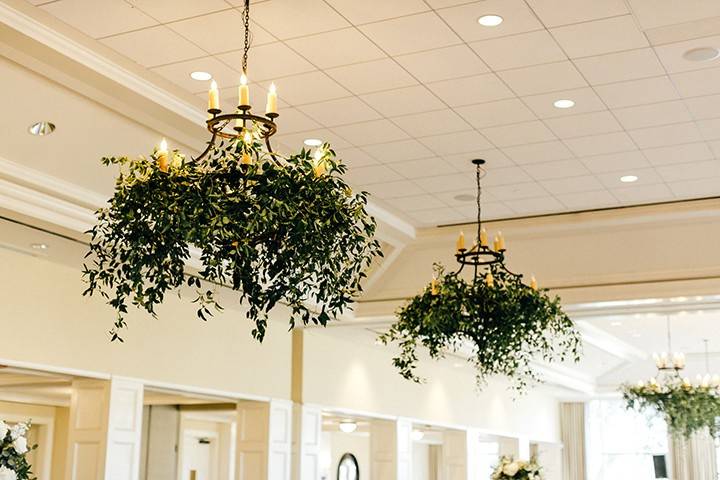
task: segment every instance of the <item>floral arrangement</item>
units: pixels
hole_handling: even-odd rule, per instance
[[[421,294],[414,297],[397,312],[397,321],[380,338],[383,343],[398,342],[401,352],[392,361],[404,378],[417,382],[422,381],[415,373],[418,360],[418,347],[426,347],[432,359],[442,358],[447,352],[457,351],[467,345],[471,354],[470,360],[475,367],[478,386],[484,386],[491,375],[507,376],[516,390],[523,391],[530,382],[540,381],[539,375],[532,369],[531,361],[536,357],[548,361],[579,360],[581,337],[573,321],[562,311],[559,298],[551,298],[546,292],[524,284],[517,277],[501,268],[491,268],[492,281],[467,281],[456,273],[445,274],[441,266],[436,265],[436,277]]]
[[[720,378],[699,377],[694,384],[687,378],[682,378],[677,372],[657,379],[652,378],[647,382],[639,382],[636,386],[622,385],[621,390],[628,409],[648,411],[653,414],[661,415],[665,420],[671,434],[688,438],[694,433],[707,429],[712,436],[716,438],[720,436],[720,427],[717,420],[720,416]]]
[[[4,421],[0,420],[0,480],[36,480],[31,471],[31,467],[26,460],[26,456],[28,452],[38,447],[36,446],[28,447],[26,435],[30,427],[30,422],[18,423],[10,428]]]
[[[103,158],[104,165],[117,165],[121,168],[109,206],[98,211],[98,223],[90,232],[90,264],[85,266],[83,276],[88,285],[85,295],[99,294],[118,312],[110,339],[123,341],[119,332],[127,326],[125,318],[130,303],[153,315],[168,293],[185,285],[196,289],[197,316],[205,320],[221,307],[216,300],[216,287],[223,284],[238,293],[238,302],[248,307],[247,316],[254,323],[253,336],[260,341],[264,338],[269,310],[281,302],[290,307],[290,328],[298,322],[324,325],[348,309],[362,289],[361,282],[374,258],[381,254],[379,242],[373,239],[376,228],[375,220],[366,212],[366,192],[354,193],[342,179],[347,167],[335,158],[335,152],[325,145],[312,152],[304,149],[298,154],[286,158],[264,151],[260,136],[245,136],[209,146],[209,154],[196,161],[190,161],[179,152],[156,151],[151,158]],[[201,264],[196,273],[187,274],[187,265],[192,247],[198,249]]]
[[[542,469],[534,457],[529,461],[515,461],[512,457],[502,456],[490,479],[495,480],[543,480]]]

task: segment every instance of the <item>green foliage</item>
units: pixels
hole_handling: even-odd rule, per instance
[[[20,423],[9,429],[4,421],[0,420],[0,477],[4,473],[2,469],[8,469],[15,474],[17,480],[37,480],[31,470],[31,465],[27,462],[26,455],[31,451],[37,448],[37,445],[31,446],[27,446],[25,436],[30,427],[30,422],[24,423]],[[23,449],[18,450],[18,442],[22,442]]]
[[[679,375],[672,374],[658,382],[653,381],[635,386],[626,385],[622,386],[621,390],[628,409],[644,410],[663,417],[667,424],[669,432],[674,435],[690,438],[693,433],[701,431],[707,428],[713,437],[718,437],[720,433],[717,420],[720,415],[720,390],[717,385],[704,384],[694,385],[687,380],[682,380]]]
[[[206,321],[213,309],[221,309],[216,300],[215,289],[220,284],[239,293],[239,302],[248,307],[247,317],[254,322],[253,336],[260,341],[265,337],[268,312],[281,301],[291,308],[290,329],[299,321],[323,325],[347,309],[361,290],[360,283],[374,257],[381,254],[379,243],[373,239],[377,223],[366,211],[367,193],[354,194],[342,178],[347,168],[335,159],[335,153],[326,145],[322,147],[323,158],[314,158],[307,149],[285,159],[261,152],[261,142],[253,141],[250,145],[234,139],[214,146],[202,161],[187,161],[179,152],[172,152],[169,170],[164,173],[153,159],[103,158],[105,165],[119,165],[121,169],[110,205],[98,211],[98,223],[91,231],[90,266],[86,265],[83,274],[88,286],[85,295],[101,294],[117,312],[117,319],[110,333],[113,340],[121,339],[118,332],[126,326],[125,316],[130,303],[154,315],[168,292],[185,284],[197,290],[198,317]],[[193,246],[200,251],[201,268],[193,275],[186,276],[186,264]],[[253,156],[253,163],[245,166],[239,161],[244,153]]]
[[[444,274],[442,267],[438,265],[437,292],[430,286],[413,298],[397,312],[398,321],[380,338],[384,343],[398,342],[401,352],[392,361],[404,378],[418,382],[422,381],[415,372],[419,358],[417,349],[424,345],[433,359],[442,358],[449,351],[456,352],[468,343],[472,348],[470,360],[475,367],[478,386],[484,386],[491,375],[503,375],[509,377],[515,389],[524,390],[529,380],[538,381],[538,377],[531,367],[530,360],[538,357],[548,361],[560,361],[570,358],[578,361],[581,341],[574,324],[561,309],[560,300],[522,284],[519,278],[497,265],[490,267],[495,281],[494,286],[489,286],[480,278],[473,282],[468,282],[456,273]]]
[[[541,480],[543,477],[542,472],[542,468],[534,457],[529,461],[514,461],[512,457],[502,456],[491,477],[491,480]]]

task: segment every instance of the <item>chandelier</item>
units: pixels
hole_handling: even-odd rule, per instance
[[[191,159],[177,150],[170,151],[164,139],[149,158],[106,157],[102,163],[121,167],[109,205],[97,211],[98,223],[92,230],[88,263],[82,273],[88,285],[84,295],[100,294],[117,313],[110,335],[113,340],[122,340],[119,332],[125,327],[129,305],[134,305],[154,316],[170,290],[193,289],[198,318],[206,320],[222,308],[216,299],[219,285],[234,290],[247,317],[253,323],[252,336],[261,341],[266,334],[269,312],[279,304],[285,305],[291,328],[299,323],[324,325],[348,310],[362,290],[362,279],[376,256],[381,255],[380,244],[374,238],[377,222],[366,212],[367,193],[355,193],[343,180],[346,169],[328,143],[284,157],[273,150],[270,139],[277,132],[278,98],[274,84],[270,86],[264,113],[253,112],[248,81],[248,55],[250,44],[250,0],[244,0],[244,46],[237,109],[223,113],[216,81],[209,88],[207,129],[211,135],[203,152]],[[195,258],[190,272],[188,266],[192,251]]]
[[[415,372],[418,361],[418,347],[425,347],[433,359],[443,358],[448,352],[463,352],[475,368],[478,386],[483,386],[492,375],[508,376],[514,388],[521,390],[531,381],[540,381],[539,376],[531,366],[534,359],[549,361],[579,360],[580,336],[573,321],[562,311],[559,298],[549,296],[545,290],[539,289],[535,277],[527,284],[523,282],[523,276],[513,272],[505,265],[506,245],[501,231],[495,235],[491,246],[488,241],[488,235],[482,224],[481,181],[485,174],[483,159],[473,159],[477,188],[477,210],[476,237],[468,247],[462,231],[457,239],[455,257],[460,267],[454,273],[447,273],[441,264],[435,264],[435,275],[423,292],[410,299],[397,313],[397,321],[380,338],[385,344],[398,343],[401,352],[392,361],[402,376],[417,382],[422,381]],[[472,270],[470,278],[463,272],[467,266]]]
[[[710,376],[708,344],[708,340],[704,340],[705,352],[705,375],[698,374],[694,382],[682,374],[686,365],[685,354],[676,352],[670,357],[668,353],[653,354],[658,373],[647,381],[641,380],[635,385],[621,385],[621,392],[628,408],[662,416],[666,422],[671,434],[688,438],[697,432],[706,430],[716,438],[720,433],[718,422],[720,415],[720,375]],[[672,352],[670,316],[666,320],[668,351]]]

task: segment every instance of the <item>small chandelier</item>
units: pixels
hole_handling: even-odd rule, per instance
[[[505,264],[506,245],[501,232],[495,235],[492,247],[488,244],[488,235],[482,224],[481,199],[481,180],[485,173],[483,159],[476,159],[471,161],[475,167],[477,187],[477,237],[467,249],[463,232],[457,240],[455,257],[460,266],[456,272],[445,274],[443,265],[435,264],[436,273],[428,287],[421,293],[412,298],[397,313],[398,319],[380,339],[386,344],[396,341],[402,350],[392,361],[403,377],[415,381],[421,381],[415,373],[419,357],[416,350],[421,346],[427,348],[432,358],[442,358],[446,353],[460,350],[471,355],[469,360],[475,367],[478,386],[483,386],[491,375],[507,376],[515,389],[523,390],[529,381],[540,381],[539,377],[532,367],[532,358],[541,358],[546,361],[579,360],[580,336],[573,321],[562,311],[559,298],[551,298],[546,291],[540,290],[534,277],[526,285],[522,280],[523,276],[510,271]],[[466,267],[472,267],[472,277],[469,282],[461,275]]]

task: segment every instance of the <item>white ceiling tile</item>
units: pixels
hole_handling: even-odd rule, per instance
[[[549,192],[554,195],[557,194],[564,194],[586,192],[599,190],[603,190],[604,188],[603,184],[594,176],[590,175],[582,175],[584,176],[549,179],[540,181],[541,185]]]
[[[509,218],[515,215],[515,212],[504,204],[497,202],[489,202],[482,205],[482,212],[483,220],[488,220]],[[462,215],[462,219],[466,221],[475,221],[477,213],[476,207],[468,206],[461,207],[456,207],[456,211]]]
[[[649,45],[644,35],[638,28],[632,16],[627,15],[564,26],[550,29],[551,33],[568,55],[572,58],[586,57],[646,47]]]
[[[555,135],[540,121],[532,121],[516,124],[482,129],[481,131],[495,146],[504,147],[518,145],[528,143],[544,142],[556,139]]]
[[[420,113],[392,118],[395,123],[406,132],[412,136],[417,137],[436,135],[466,130],[471,129],[470,125],[452,110],[448,109],[436,111]]]
[[[371,145],[377,143],[387,143],[408,138],[408,135],[395,125],[387,120],[378,120],[374,121],[360,123],[337,127],[333,127],[333,131],[353,144],[357,146]]]
[[[421,188],[428,192],[433,193],[456,191],[471,189],[476,182],[474,174],[460,173],[453,173],[455,174],[444,175],[440,175],[433,177],[422,178],[415,181]]]
[[[281,40],[339,29],[350,26],[346,20],[325,2],[313,0],[273,0],[267,2],[263,2],[253,5],[251,13],[253,20]]]
[[[355,185],[372,185],[370,184],[399,180],[403,177],[391,169],[383,165],[373,165],[363,167],[349,168],[347,172],[347,177],[350,182]]]
[[[640,129],[630,131],[629,133],[637,145],[642,149],[702,141],[702,137],[694,122],[685,123]]]
[[[642,150],[644,155],[652,165],[658,166],[676,164],[706,160],[713,158],[713,154],[707,144],[703,142],[693,143],[655,148],[647,149]]]
[[[210,81],[198,81],[191,78],[190,74],[195,71],[202,71],[210,73],[221,89],[223,88],[237,86],[239,81],[239,73],[213,57],[208,56],[206,57],[171,64],[153,68],[150,70],[155,72],[188,91],[193,93],[208,92]]]
[[[575,64],[591,85],[596,85],[660,76],[666,73],[654,52],[650,47],[641,49],[577,59],[573,60]]]
[[[606,106],[602,101],[595,93],[592,88],[587,87],[572,90],[560,91],[552,93],[522,97],[522,100],[541,118],[550,118],[576,115],[582,113],[601,111],[606,110]],[[555,108],[554,101],[564,99],[575,101],[575,105],[571,108]]]
[[[648,29],[666,25],[670,25],[697,20],[703,18],[720,16],[720,4],[712,0],[696,0],[687,3],[685,2],[681,3],[671,0],[629,0],[629,4],[643,28]]]
[[[544,28],[523,0],[485,0],[465,4],[454,7],[438,10],[438,14],[467,42],[543,29]],[[478,18],[489,14],[502,16],[504,21],[500,25],[493,27],[485,27],[478,24]]]
[[[420,138],[419,141],[429,148],[439,156],[446,156],[458,154],[466,154],[470,155],[476,152],[484,151],[492,148],[492,145],[479,132],[472,130],[465,131],[440,135],[429,136],[424,138]]]
[[[491,194],[494,198],[504,201],[540,197],[548,195],[548,193],[538,182],[519,183],[515,182],[515,183],[505,185],[489,186],[483,188],[483,192],[486,191]]]
[[[625,129],[635,129],[677,123],[693,121],[691,115],[682,101],[666,102],[613,110],[613,113],[618,119]]]
[[[287,107],[280,110],[280,116],[278,120],[279,124],[279,129],[283,134],[287,134],[308,131],[308,130],[321,128],[320,124],[300,111],[294,108]]]
[[[410,216],[425,226],[428,226],[441,224],[454,223],[462,220],[462,216],[453,209],[449,207],[445,207],[445,208],[422,210],[409,213]]]
[[[419,83],[392,59],[386,58],[379,60],[344,66],[326,70],[326,73],[350,91],[357,95],[415,85]]]
[[[405,161],[391,164],[391,168],[404,177],[410,179],[425,178],[440,175],[444,175],[456,173],[456,169],[450,164],[441,158],[435,157],[431,158],[427,158]]]
[[[476,128],[482,128],[528,121],[537,119],[531,110],[527,108],[523,102],[516,98],[455,108],[455,111]]]
[[[549,33],[545,29],[506,37],[497,38],[471,43],[470,45],[480,56],[484,62],[496,71],[567,60],[566,56]]]
[[[401,180],[372,185],[372,194],[380,198],[385,199],[399,198],[406,196],[417,195],[425,193],[418,185],[411,181],[407,180]]]
[[[560,141],[550,141],[552,142],[537,143],[503,148],[503,152],[509,156],[515,162],[522,165],[566,159],[573,157],[573,153]]]
[[[304,105],[298,109],[322,125],[329,127],[367,121],[382,118],[378,113],[356,97],[349,97],[318,103]]]
[[[529,215],[563,211],[567,209],[558,200],[553,197],[547,196],[542,197],[523,199],[505,201],[505,204],[518,214]]]
[[[489,69],[476,54],[465,44],[442,48],[394,57],[398,62],[417,79],[426,83],[487,73]]]
[[[248,76],[251,81],[273,80],[279,78],[313,71],[317,69],[308,61],[293,51],[283,43],[276,42],[250,48],[249,55]],[[216,57],[239,72],[242,70],[242,49],[221,54]]]
[[[337,150],[351,146],[350,142],[329,130],[320,128],[289,134],[283,133],[282,120],[283,116],[282,111],[279,120],[279,132],[275,138],[286,145],[293,151],[298,151],[304,148],[308,148],[304,144],[304,140],[309,138],[318,139],[330,143],[331,147]]]
[[[498,74],[518,95],[522,96],[573,89],[587,86],[586,82],[575,68],[571,62],[559,62],[555,63],[535,66],[499,72]]]
[[[690,111],[691,115],[696,119],[707,119],[720,117],[720,95],[711,95],[707,96],[688,98],[683,101]]]
[[[146,67],[162,65],[205,56],[205,52],[165,26],[161,25],[118,35],[102,39],[102,43]]]
[[[680,42],[657,46],[654,49],[668,72],[673,73],[716,67],[720,66],[720,59],[716,58],[711,60],[701,62],[689,60],[684,57],[685,52],[693,49],[710,47],[715,49],[720,43],[720,36],[716,35],[714,36],[701,38]]]
[[[720,139],[720,117],[715,119],[711,119],[701,120],[697,121],[697,126],[701,133],[702,137],[706,140],[713,140]]]
[[[313,103],[350,96],[350,93],[336,82],[322,72],[316,71],[307,73],[295,75],[278,79],[274,81],[279,97],[286,101],[292,105],[299,105]]]
[[[611,190],[614,196],[624,204],[634,204],[673,200],[673,194],[666,184],[660,183],[655,184],[643,185],[635,185],[628,187],[622,187]]]
[[[595,191],[588,191],[576,193],[558,194],[554,195],[563,205],[569,209],[578,210],[612,207],[617,205],[618,201],[611,193],[606,190],[597,190]]]
[[[330,4],[352,23],[356,25],[378,21],[423,12],[430,9],[423,0],[395,0],[391,1],[383,0],[366,0],[359,2],[356,0],[326,0]]]
[[[123,0],[66,0],[58,2],[49,3],[39,7],[64,22],[94,38],[99,38],[143,28],[159,24],[157,21]]]
[[[714,159],[688,163],[682,163],[666,165],[657,167],[656,169],[660,176],[668,183],[672,182],[697,179],[713,177],[720,177],[720,160]],[[720,193],[720,183],[717,191]]]
[[[421,143],[414,139],[366,146],[362,149],[382,163],[392,163],[431,157],[436,156],[433,152]]]
[[[581,161],[574,159],[562,160],[544,163],[536,163],[523,166],[523,169],[536,180],[544,180],[571,177],[579,177],[590,173]],[[551,193],[557,193],[550,189]],[[578,179],[578,184],[582,181]]]
[[[201,2],[194,0],[129,0],[129,3],[137,7],[147,14],[162,22],[172,22],[180,19],[199,16],[217,11],[224,10],[231,8],[229,4],[223,0],[204,0]]]
[[[586,113],[577,115],[548,119],[545,120],[545,124],[560,138],[569,138],[622,131],[622,127],[611,113],[607,111],[599,111],[601,112]]]
[[[643,154],[639,151],[627,151],[616,153],[586,157],[581,159],[588,169],[593,173],[619,172],[640,168],[645,168],[650,166]]]
[[[720,93],[720,68],[712,68],[703,70],[672,74],[671,76],[676,85],[681,96],[686,97],[690,97],[706,95],[711,95]]]
[[[694,21],[655,28],[645,30],[645,34],[652,45],[661,45],[679,42],[697,38],[708,37],[716,35],[720,32],[720,17],[711,17]]]
[[[286,42],[289,47],[296,51],[319,68],[328,68],[385,58],[385,54],[359,31],[355,27],[293,39]]]
[[[633,189],[645,185],[649,185],[663,183],[663,180],[654,168],[646,168],[644,169],[629,169],[624,172],[601,173],[596,176],[603,184],[613,192],[619,189]],[[637,181],[630,184],[621,182],[620,178],[626,175],[634,175],[638,177]]]
[[[628,13],[627,5],[624,0],[605,0],[601,1],[593,0],[528,0],[529,5],[539,17],[543,24],[548,27],[552,27],[623,15]]]
[[[632,140],[626,133],[622,132],[585,137],[581,137],[565,140],[564,142],[574,154],[580,157],[598,155],[633,150],[637,149]]]
[[[712,151],[714,155],[716,158],[720,158],[720,141],[717,140],[713,141],[707,142],[707,144]]]
[[[390,55],[399,55],[462,43],[458,37],[435,13],[429,12],[384,21],[366,25],[359,27],[366,35]]]
[[[191,18],[169,24],[167,26],[209,53],[217,53],[240,49],[244,48],[244,36],[240,33],[232,35],[218,35],[218,32],[239,32],[238,27],[244,23],[242,13],[235,9],[230,9]],[[256,46],[276,41],[273,37],[257,25],[251,25],[252,39],[252,45]],[[239,62],[236,68],[241,69]]]
[[[441,110],[446,108],[445,104],[423,85],[419,85],[397,89],[367,94],[363,96],[363,99],[379,112],[388,117],[392,117],[434,110]]]
[[[501,167],[499,168],[489,164],[486,169],[487,172],[485,176],[482,180],[483,188],[488,187],[494,187],[528,182],[532,182],[533,180],[522,168],[514,166],[508,167]],[[472,176],[472,174],[468,171],[468,175]]]
[[[677,99],[678,95],[670,79],[666,76],[657,77],[603,85],[595,87],[596,91],[607,105],[611,108],[619,108],[638,105],[654,103]]]
[[[427,85],[430,90],[451,107],[467,105],[514,97],[514,95],[500,79],[494,73],[489,73],[471,77],[467,77],[432,83]]]
[[[356,167],[362,167],[372,165],[377,165],[378,161],[359,148],[345,148],[341,149],[336,149],[338,157],[351,168]]]
[[[474,168],[470,161],[475,158],[485,159],[487,168],[494,167],[504,167],[515,166],[515,163],[506,156],[501,150],[495,149],[486,150],[476,149],[469,152],[447,155],[442,157],[457,168]]]
[[[691,198],[714,197],[718,196],[720,193],[720,178],[715,177],[696,180],[673,182],[668,185],[675,195],[680,198]]]
[[[428,194],[423,194],[421,195],[415,195],[406,197],[402,197],[394,199],[391,201],[392,206],[406,212],[438,208],[446,208],[449,206],[435,196]]]

